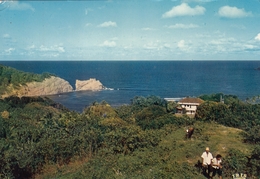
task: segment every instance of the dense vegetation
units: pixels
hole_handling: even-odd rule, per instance
[[[129,105],[124,105],[114,109],[104,101],[100,103],[95,102],[86,108],[81,114],[71,111],[47,98],[11,97],[0,100],[0,178],[105,178],[143,178],[180,178],[201,179],[206,178],[201,174],[200,165],[200,155],[208,145],[215,156],[219,151],[224,157],[224,175],[229,177],[236,172],[246,173],[251,177],[260,178],[260,134],[259,130],[260,116],[260,105],[242,102],[234,96],[224,96],[225,104],[213,100],[217,94],[200,96],[208,101],[199,106],[195,119],[186,115],[176,116],[173,112],[177,104],[169,103],[158,97],[153,96],[143,97],[135,97]],[[191,140],[185,138],[185,130],[190,126],[196,128]]]
[[[27,83],[28,82],[34,82],[32,81],[40,82],[44,80],[46,78],[48,78],[52,75],[48,73],[39,74],[29,73],[21,71],[15,69],[10,67],[4,66],[0,64],[0,95],[4,92],[5,92],[7,86],[12,85],[14,86],[12,87],[18,87],[19,85],[23,85]]]

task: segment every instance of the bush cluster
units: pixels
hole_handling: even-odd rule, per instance
[[[36,174],[41,174],[45,165],[56,165],[60,166],[68,164],[78,158],[86,158],[89,160],[80,169],[75,172],[58,175],[54,178],[105,178],[146,178],[203,178],[199,170],[187,161],[194,159],[194,155],[200,156],[197,149],[203,148],[207,141],[200,143],[194,143],[184,140],[184,134],[181,128],[194,125],[196,123],[200,125],[196,130],[198,140],[202,140],[203,124],[209,122],[215,122],[227,126],[241,128],[246,142],[256,145],[249,155],[237,150],[230,150],[223,160],[225,161],[225,175],[229,176],[236,171],[243,172],[256,177],[260,176],[260,157],[259,136],[255,135],[258,130],[260,107],[256,104],[244,103],[236,99],[231,103],[225,104],[214,101],[207,101],[200,106],[194,119],[185,115],[178,117],[170,112],[167,102],[156,96],[135,97],[130,105],[124,105],[117,108],[112,107],[104,101],[100,103],[96,102],[86,108],[82,114],[71,111],[47,98],[11,97],[0,100],[0,178],[32,178]],[[179,156],[182,150],[186,151],[184,156]],[[178,104],[170,104],[175,107]],[[175,139],[171,137],[174,133]]]

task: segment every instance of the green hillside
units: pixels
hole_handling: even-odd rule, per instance
[[[62,166],[54,165],[55,170],[49,171],[47,168],[45,173],[36,178],[58,178],[62,179],[79,178],[102,178],[106,175],[106,178],[184,178],[192,178],[201,179],[205,178],[200,172],[201,170],[196,166],[200,157],[206,146],[210,146],[213,154],[221,153],[224,157],[224,161],[229,160],[230,150],[236,150],[240,152],[245,156],[249,156],[254,147],[243,143],[242,137],[238,129],[226,127],[212,123],[203,124],[198,122],[193,125],[200,127],[207,128],[210,132],[203,130],[199,133],[195,133],[193,138],[190,140],[184,140],[185,131],[183,127],[178,128],[173,125],[165,126],[161,131],[153,131],[160,133],[160,142],[155,147],[150,147],[135,151],[128,155],[120,154],[115,155],[115,154],[107,151],[103,151],[93,158],[84,158],[82,163],[73,162],[69,165]],[[233,171],[226,170],[228,176]],[[243,168],[239,171],[245,172]],[[222,142],[217,143],[218,140]]]
[[[38,74],[30,73],[17,70],[13,68],[5,66],[0,64],[0,95],[1,95],[6,91],[8,86],[13,86],[13,88],[19,88],[20,85],[24,85],[29,82],[34,82],[32,81],[40,82],[44,80],[46,78],[48,78],[52,75],[48,73]]]
[[[172,113],[166,101],[158,97],[150,96],[147,97],[135,97],[130,104],[114,108],[105,102],[95,103],[85,109],[81,114],[69,110],[47,98],[10,97],[0,100],[0,149],[1,153],[0,164],[0,178],[104,178],[179,178],[201,179],[205,178],[201,173],[199,166],[201,154],[208,145],[214,155],[219,153],[223,156],[224,172],[224,178],[230,178],[233,173],[240,172],[247,173],[249,177],[260,178],[260,145],[259,120],[260,105],[245,103],[232,96],[225,96],[226,104],[208,101],[199,106],[196,117],[192,118],[185,115],[177,116]],[[185,130],[189,127],[194,127],[195,131],[191,139],[185,139]]]

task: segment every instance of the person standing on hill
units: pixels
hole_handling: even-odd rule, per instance
[[[192,134],[193,136],[194,128],[193,127],[189,127],[186,131],[186,137],[187,139],[191,139]]]
[[[217,173],[219,177],[219,179],[222,179],[222,168],[221,161],[222,163],[221,157],[223,157],[219,154],[217,154],[215,158],[212,159],[212,163],[211,163],[213,168],[213,172],[212,177],[214,177]]]
[[[209,147],[206,147],[206,148],[202,155],[201,154],[202,162],[203,170],[203,174],[210,179],[211,178],[213,177],[210,176],[211,170],[211,164],[213,157],[213,156],[210,152]]]

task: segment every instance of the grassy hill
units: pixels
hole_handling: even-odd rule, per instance
[[[41,179],[58,178],[62,179],[79,178],[113,178],[117,179],[138,178],[148,178],[201,179],[206,178],[201,174],[200,163],[200,157],[205,147],[209,147],[214,155],[219,154],[223,155],[224,171],[224,177],[230,178],[233,173],[240,172],[247,173],[250,178],[260,178],[260,105],[243,102],[233,95],[224,96],[225,104],[217,102],[217,95],[205,95],[206,101],[199,106],[195,117],[172,114],[178,104],[170,104],[158,97],[153,96],[143,97],[135,97],[129,105],[124,105],[117,108],[112,107],[104,101],[100,103],[95,102],[90,106],[86,107],[82,114],[71,111],[47,98],[16,97],[12,96],[0,100],[0,178],[12,178],[23,179],[32,178]],[[11,68],[0,65],[0,94],[9,86],[18,87],[26,82],[42,80],[50,75],[38,75],[17,71]],[[188,127],[194,127],[195,131],[191,139],[184,138]]]
[[[107,153],[101,154],[93,158],[81,158],[66,165],[61,166],[57,165],[46,166],[43,174],[36,177],[37,179],[58,178],[62,179],[79,178],[102,178],[102,176],[108,176],[105,178],[177,178],[192,178],[201,179],[206,178],[200,173],[200,169],[196,167],[198,160],[201,160],[200,157],[206,146],[209,146],[213,155],[220,153],[224,158],[223,160],[228,157],[230,150],[235,149],[249,156],[254,147],[243,142],[243,138],[241,134],[242,130],[213,123],[194,122],[194,126],[196,130],[190,141],[184,138],[185,134],[185,127],[181,127],[179,128],[173,125],[166,126],[160,131],[155,132],[162,132],[160,141],[157,146],[136,151],[128,155],[118,155],[118,156]]]

